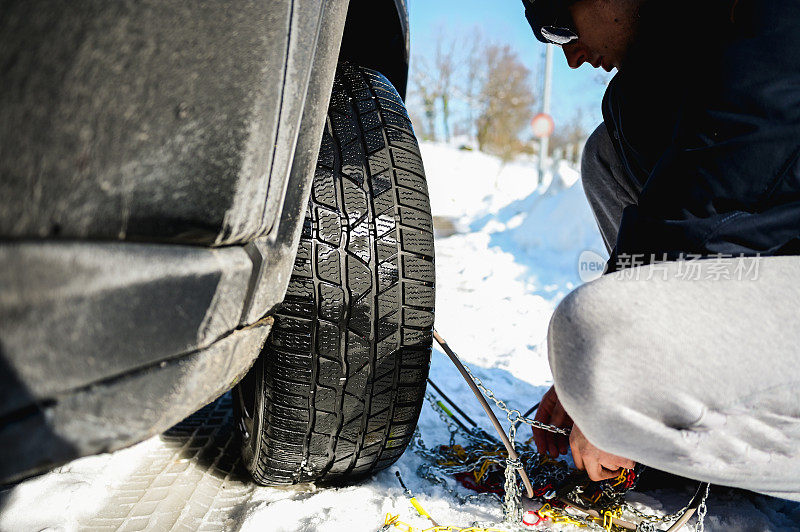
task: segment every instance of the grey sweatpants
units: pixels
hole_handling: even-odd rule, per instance
[[[744,259],[716,258],[634,267],[608,275],[579,287],[565,298],[556,310],[549,328],[549,357],[557,392],[566,410],[592,443],[606,451],[673,474],[800,501],[800,273],[800,256]],[[603,125],[590,138],[585,148],[582,171],[584,188],[607,245],[613,245],[623,207],[637,200],[640,189],[623,172]]]

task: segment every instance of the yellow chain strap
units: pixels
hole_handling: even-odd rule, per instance
[[[465,528],[456,526],[438,526],[421,529],[415,528],[411,525],[399,520],[399,515],[393,515],[387,513],[384,524],[384,530],[388,530],[391,526],[402,532],[505,532],[504,530],[496,528],[470,527]]]
[[[569,524],[581,528],[589,528],[585,523],[574,519],[559,509],[553,508],[549,503],[545,503],[536,513],[541,517],[550,519],[554,523]],[[609,532],[613,531],[613,519],[622,517],[622,508],[618,507],[614,509],[608,509],[602,514],[602,518],[598,517],[586,516],[586,519],[600,525]]]
[[[622,512],[621,507],[615,509],[611,509],[604,511],[603,516],[603,522],[602,526],[608,531],[611,532],[613,524],[613,519],[621,517]]]
[[[545,503],[537,512],[541,517],[550,519],[554,523],[560,523],[573,525],[582,528],[588,527],[585,524],[574,519],[554,508],[549,503]]]

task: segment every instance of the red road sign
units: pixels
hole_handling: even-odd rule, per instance
[[[553,119],[549,114],[539,113],[532,119],[531,124],[534,136],[538,138],[544,138],[549,137],[553,134],[555,125]]]

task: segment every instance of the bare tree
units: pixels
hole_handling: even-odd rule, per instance
[[[523,150],[523,145],[519,137],[533,115],[536,98],[530,79],[531,72],[521,61],[516,51],[509,46],[492,44],[485,48],[484,58],[483,81],[478,98],[477,139],[480,150],[493,153],[507,160]]]
[[[436,120],[437,116],[436,107],[436,103],[438,96],[434,74],[427,59],[423,56],[416,56],[414,60],[415,66],[412,79],[412,88],[420,100],[422,105],[423,114],[425,118],[425,122],[423,138],[434,141],[436,140]]]
[[[553,136],[551,137],[550,146],[555,150],[560,150],[565,154],[565,158],[569,159],[573,162],[577,163],[576,158],[579,146],[586,140],[588,133],[584,127],[584,109],[578,108],[575,112],[570,121],[562,126],[557,126]]]
[[[437,31],[434,57],[435,83],[435,90],[441,103],[442,119],[444,138],[446,142],[450,142],[450,105],[453,94],[453,78],[458,67],[458,62],[456,58],[457,39],[450,37],[442,26]]]
[[[435,140],[439,131],[448,142],[453,131],[477,140],[479,147],[508,159],[529,148],[518,138],[532,116],[536,99],[530,79],[531,74],[514,49],[507,45],[488,44],[477,27],[456,38],[440,27],[434,36],[434,43],[420,55],[414,56],[410,96],[413,102],[409,106],[412,113],[422,117],[423,138]]]
[[[467,106],[465,122],[468,135],[473,139],[476,137],[475,124],[475,111],[479,104],[479,94],[486,64],[485,60],[486,46],[483,36],[479,27],[475,27],[470,33],[469,44],[464,47],[466,56],[464,62],[465,67],[463,81],[460,92]]]

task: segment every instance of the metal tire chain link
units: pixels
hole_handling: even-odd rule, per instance
[[[656,516],[645,513],[635,508],[626,502],[622,502],[622,506],[624,510],[642,519],[644,519],[654,524],[657,523],[669,523],[673,522],[679,518],[688,510],[690,503],[686,505],[681,509],[673,513],[660,516]]]
[[[416,453],[429,460],[432,464],[422,464],[418,469],[418,474],[433,484],[439,485],[447,492],[462,504],[466,502],[481,501],[488,497],[501,502],[503,507],[504,525],[508,530],[523,532],[531,529],[519,525],[522,516],[521,497],[521,491],[516,473],[517,466],[523,466],[506,459],[505,477],[506,481],[505,485],[506,495],[504,499],[493,493],[485,493],[465,496],[448,486],[445,480],[432,474],[430,470],[436,470],[441,473],[448,474],[474,470],[483,459],[463,464],[457,467],[434,465],[444,457],[426,446],[418,428],[416,428],[412,442]],[[467,432],[451,421],[434,399],[430,393],[426,392],[425,398],[448,428],[451,435],[451,447],[454,442],[455,434],[459,432],[469,441],[479,444],[485,442],[484,437],[478,434]],[[579,515],[569,514],[570,518],[588,528],[605,531],[606,529],[594,522]],[[516,426],[512,423],[508,438],[514,443],[516,432]],[[491,391],[476,382],[483,393],[489,392],[493,401],[497,401]],[[551,479],[538,477],[534,477],[543,484]],[[556,480],[563,480],[562,475],[556,475]],[[489,524],[485,526],[497,526]]]
[[[503,513],[505,522],[515,524],[522,521],[523,513],[521,498],[521,492],[517,478],[517,470],[524,467],[520,459],[512,459],[510,455],[506,460],[504,490]],[[509,431],[509,438],[512,448],[516,448],[516,426],[512,421]],[[470,378],[474,378],[470,372]]]
[[[460,428],[450,419],[436,402],[430,392],[425,391],[425,398],[437,413],[439,417],[446,425],[450,434],[450,444],[451,446],[455,444],[455,434],[459,432]]]
[[[520,422],[539,429],[568,436],[571,431],[524,417],[519,410],[508,408],[505,402],[497,398],[493,392],[485,386],[479,378],[474,375],[469,367],[462,362],[466,371],[475,384],[487,398],[492,400],[499,409],[506,413],[508,421],[511,423],[510,434],[516,432],[516,423]],[[652,525],[653,530],[658,530],[655,526],[656,521],[667,523],[677,521],[688,509],[691,502],[676,512],[660,517],[646,514],[637,510],[626,502],[620,500],[620,506],[640,518],[646,520],[640,523],[636,530],[647,530],[647,525]],[[698,509],[697,523],[695,528],[696,532],[704,532],[704,519],[707,512],[706,500],[710,489],[710,484],[707,484],[706,489]],[[591,521],[579,518],[576,521],[582,521],[590,527],[606,530]],[[516,494],[518,501],[520,496],[518,484]],[[506,473],[507,483],[509,476],[507,466]],[[512,444],[515,440],[510,436]],[[574,519],[575,515],[570,517]]]
[[[511,424],[509,431],[509,440],[515,444],[516,424],[521,423],[550,432],[569,436],[570,430],[543,423],[523,416],[519,410],[511,409],[477,378],[465,363],[464,368],[481,392],[506,414],[507,419]],[[522,466],[522,462],[506,459],[505,478],[506,497],[503,501],[503,513],[506,526],[521,522],[522,509],[521,504],[521,492],[515,471]],[[657,532],[656,523],[670,523],[678,519],[687,511],[689,504],[676,512],[662,516],[646,514],[636,509],[623,500],[620,504],[623,510],[627,511],[643,520],[637,527],[637,532]],[[456,433],[465,431],[452,422],[433,398],[427,391],[425,397],[447,427],[450,434],[450,446],[454,445]],[[448,486],[444,480],[436,477],[423,470],[424,465],[419,468],[421,476],[442,487],[462,503],[473,500],[480,499],[480,495],[463,496]],[[414,442],[419,449],[418,453],[435,462],[440,456],[426,447],[418,430],[416,428]],[[698,508],[698,519],[695,527],[696,532],[704,532],[704,518],[707,512],[706,501],[710,486],[706,486],[706,491]],[[601,530],[607,530],[593,521],[570,513],[570,519],[580,522],[586,527]],[[449,473],[467,471],[472,464],[464,464],[455,471],[450,471],[440,466],[432,466],[443,473]],[[481,436],[470,431],[464,434],[468,439],[478,444],[484,440]],[[498,500],[499,496],[492,494]],[[516,525],[519,530],[524,529]]]
[[[698,507],[697,512],[697,521],[695,527],[695,532],[704,532],[704,521],[707,511],[706,500],[709,494],[710,488],[710,484],[707,484],[705,492]]]
[[[644,520],[637,526],[637,532],[655,532],[659,530],[656,526],[658,522],[670,524],[682,517],[689,508],[691,501],[681,509],[675,512],[661,516],[646,514],[635,508],[628,503],[623,501],[621,505],[624,510]],[[697,510],[697,522],[695,526],[696,532],[704,532],[704,521],[707,511],[706,500],[709,494],[710,487],[708,483]]]
[[[445,457],[438,452],[427,447],[418,428],[416,428],[413,436],[412,443],[415,448],[415,452],[428,460],[431,464],[422,464],[418,469],[418,474],[433,484],[440,486],[462,504],[473,501],[483,500],[488,497],[501,502],[499,495],[491,493],[472,494],[465,496],[452,489],[443,478],[434,475],[429,471],[433,469],[447,475],[474,470],[480,462],[478,460],[457,466],[443,466],[437,464]],[[460,427],[451,421],[434,399],[430,393],[426,391],[425,398],[447,427],[450,434],[450,446],[455,445],[455,434],[460,432],[469,442],[478,444],[484,442],[483,438],[471,433],[463,431]]]
[[[480,379],[473,374],[468,366],[464,363],[464,367],[472,380],[485,396],[493,401],[497,407],[505,413],[509,422],[513,424],[520,422],[530,426],[536,428],[551,432],[569,436],[571,430],[554,426],[524,417],[520,411],[516,409],[509,409],[505,402],[497,398],[493,392],[484,385]]]
[[[424,463],[418,467],[417,474],[431,483],[439,486],[443,489],[461,504],[465,504],[469,502],[483,502],[488,498],[492,499],[498,502],[502,503],[501,497],[494,493],[480,493],[467,495],[463,495],[459,493],[454,489],[450,487],[445,479],[432,473],[432,469],[446,475],[469,470],[475,466],[472,464],[467,464],[462,467],[444,467],[436,463],[444,457],[442,455],[428,448],[425,443],[418,428],[416,428],[414,434],[412,441],[412,446],[417,454],[431,462],[429,463]]]

